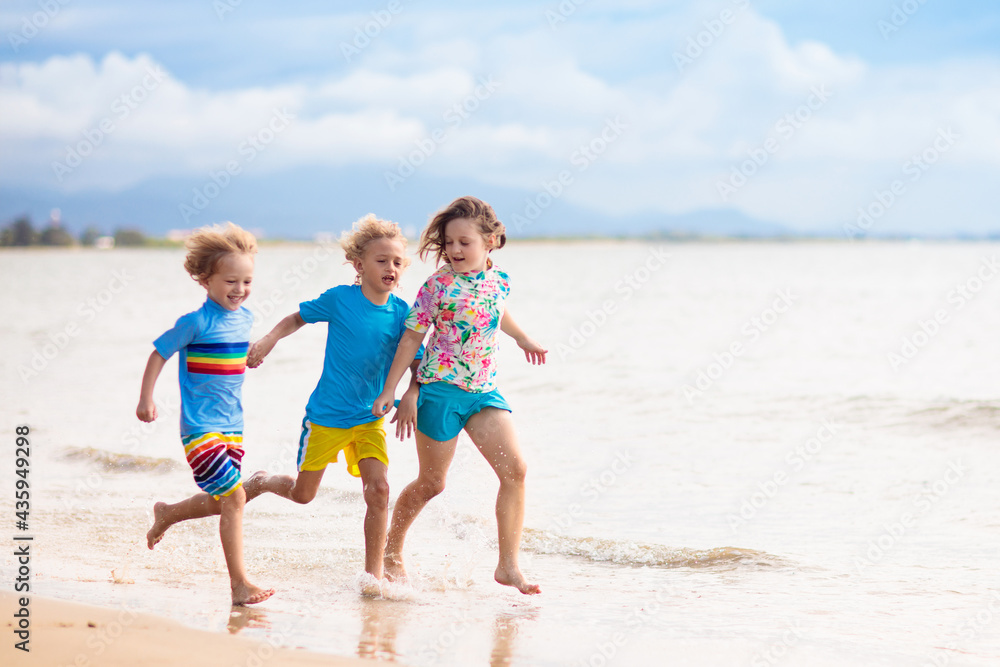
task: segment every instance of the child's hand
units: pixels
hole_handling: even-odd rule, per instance
[[[251,368],[257,368],[273,348],[275,343],[267,336],[265,336],[251,345],[247,359],[247,366]]]
[[[396,437],[400,439],[406,439],[415,433],[416,429],[417,405],[417,401],[419,394],[419,388],[411,388],[406,391],[400,400],[395,414],[390,423],[396,423]]]
[[[529,337],[525,336],[516,341],[518,345],[525,353],[526,360],[534,365],[545,363],[547,351],[538,343]]]
[[[373,403],[372,412],[374,416],[381,417],[385,415],[393,405],[395,401],[393,393],[388,391],[383,391],[376,399]]]
[[[141,399],[136,410],[136,414],[139,419],[144,422],[153,422],[158,416],[155,404],[152,400]]]

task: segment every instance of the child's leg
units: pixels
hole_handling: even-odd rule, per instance
[[[324,469],[315,471],[300,471],[296,478],[286,475],[270,475],[262,471],[254,473],[245,484],[248,501],[263,493],[270,492],[300,504],[307,504],[315,498],[325,471]]]
[[[202,492],[172,505],[160,501],[154,504],[154,524],[147,533],[147,545],[150,550],[160,541],[168,528],[177,522],[220,514],[220,502],[207,493]]]
[[[383,578],[383,560],[387,534],[389,488],[387,476],[387,465],[372,456],[358,461],[363,487],[364,498],[367,506],[364,524],[365,544],[365,571],[377,579]]]
[[[185,447],[185,454],[199,488],[213,491],[222,488],[228,489],[240,484],[240,464],[243,454],[241,433],[226,433],[208,432],[181,437]],[[221,503],[214,496],[204,491],[172,505],[160,501],[154,504],[154,524],[147,533],[147,545],[150,550],[160,541],[168,528],[177,522],[221,514]]]
[[[147,533],[147,545],[150,550],[161,540],[167,529],[176,523],[187,520],[217,515],[221,512],[221,502],[209,494],[202,492],[172,505],[160,501],[154,504],[154,524]],[[244,486],[247,502],[264,492],[271,492],[302,504],[310,502],[315,496],[324,471],[300,472],[297,479],[284,475],[268,475],[261,471],[254,474],[244,482]]]
[[[240,485],[230,495],[220,498],[220,518],[219,529],[226,562],[231,581],[232,599],[234,605],[254,604],[264,601],[274,593],[274,589],[263,589],[249,582],[244,566],[243,555],[242,516],[246,500],[245,490]]]
[[[297,463],[299,467],[311,468],[313,470],[300,470],[296,478],[286,475],[270,475],[262,471],[255,473],[247,481],[245,485],[248,501],[260,494],[270,492],[300,504],[307,504],[314,499],[318,491],[328,461],[336,459],[336,449],[331,449],[331,441],[344,430],[317,426],[304,418],[300,437]]]
[[[527,594],[540,593],[540,586],[526,581],[518,566],[518,556],[522,533],[524,516],[526,464],[521,454],[510,412],[501,409],[489,407],[472,416],[466,424],[466,430],[477,447],[489,463],[501,481],[496,504],[496,513],[498,529],[499,561],[494,577],[499,583],[512,586]]]
[[[447,472],[456,451],[457,437],[445,442],[435,441],[417,430],[416,441],[419,466],[418,478],[403,489],[396,501],[385,548],[385,574],[392,581],[406,576],[402,555],[403,542],[410,526],[429,500],[443,491]]]

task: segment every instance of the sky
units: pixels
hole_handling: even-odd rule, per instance
[[[211,0],[150,3],[62,0],[5,0],[0,13],[0,223],[26,213],[41,222],[57,207],[68,228],[135,226],[157,234],[230,219],[269,236],[303,237],[342,229],[369,211],[398,222],[412,232],[454,197],[471,194],[492,202],[514,236],[582,234],[627,235],[663,231],[818,234],[840,236],[1000,234],[1000,2],[909,0],[651,2],[647,0],[479,3],[392,0],[350,3]]]

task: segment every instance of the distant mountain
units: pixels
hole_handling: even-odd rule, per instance
[[[666,217],[658,213],[655,218],[659,223],[652,231],[665,234],[722,237],[778,237],[797,236],[803,234],[783,225],[757,220],[733,209],[714,209],[697,211],[675,216]]]
[[[68,193],[0,187],[0,224],[28,213],[39,227],[53,208],[61,209],[63,223],[75,234],[92,225],[105,232],[122,227],[136,227],[155,237],[174,229],[187,229],[230,219],[247,228],[262,230],[271,238],[309,239],[322,232],[339,233],[368,211],[397,222],[410,234],[416,234],[434,212],[457,196],[472,194],[492,204],[513,238],[524,237],[691,235],[753,237],[783,236],[795,233],[784,226],[754,219],[733,210],[708,210],[673,216],[655,212],[617,217],[586,210],[539,192],[485,185],[472,179],[443,179],[426,176],[420,170],[391,192],[382,167],[301,168],[264,176],[240,175],[227,179],[155,179],[116,193]]]

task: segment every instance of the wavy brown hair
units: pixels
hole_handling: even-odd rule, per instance
[[[445,245],[445,230],[448,223],[456,219],[468,218],[476,224],[487,245],[487,250],[501,249],[506,243],[505,226],[498,219],[493,208],[488,204],[477,198],[468,195],[457,199],[436,213],[422,233],[418,249],[420,258],[424,260],[429,256],[433,256],[437,265],[446,260]]]

